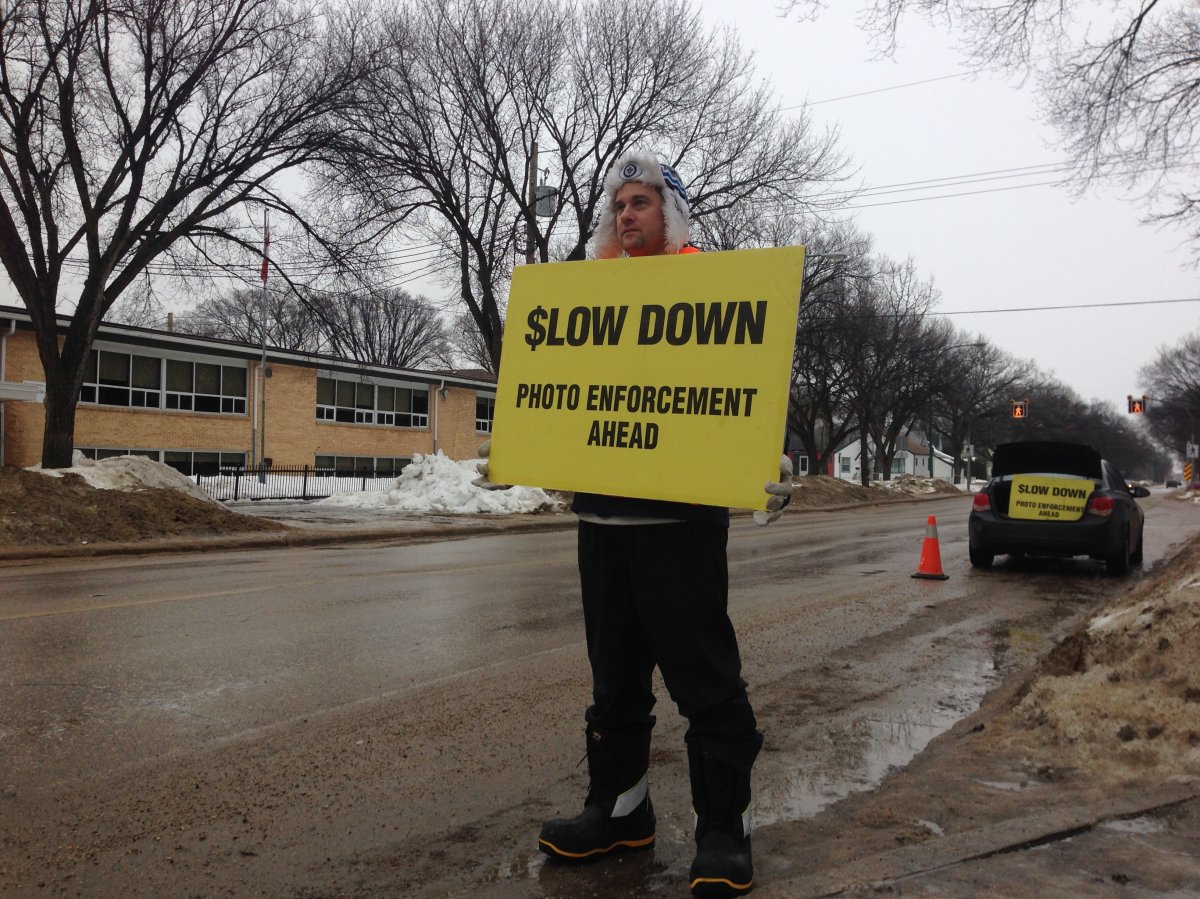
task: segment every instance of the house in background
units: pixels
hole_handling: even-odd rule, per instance
[[[892,462],[891,478],[907,474],[922,477],[932,477],[948,481],[953,481],[953,458],[935,448],[933,452],[933,468],[931,476],[929,447],[920,431],[905,433],[900,439],[900,446]],[[838,448],[832,455],[827,472],[830,476],[860,484],[860,442],[856,439]],[[874,458],[869,456],[867,464],[873,464]]]
[[[487,372],[433,372],[369,365],[332,357],[222,340],[116,324],[102,324],[88,361],[76,416],[75,447],[93,459],[132,453],[151,457],[188,474],[266,463],[278,467],[315,467],[346,471],[372,470],[384,476],[396,473],[416,454],[443,453],[453,459],[472,458],[491,429],[495,397],[495,379]],[[24,467],[40,462],[44,422],[44,379],[29,314],[24,309],[0,306],[0,464]],[[60,334],[69,320],[59,317]]]

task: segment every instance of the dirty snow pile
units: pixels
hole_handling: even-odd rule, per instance
[[[543,510],[557,511],[562,505],[542,489],[516,486],[507,490],[491,491],[474,486],[471,482],[478,477],[477,465],[481,459],[456,461],[449,459],[439,450],[436,455],[415,455],[388,491],[337,495],[318,501],[319,505],[413,512],[484,514],[530,513]]]
[[[962,492],[959,488],[940,478],[932,478],[906,474],[884,481],[872,481],[873,486],[878,486],[901,493],[914,496],[941,493]]]
[[[49,476],[60,477],[66,474],[77,474],[91,486],[97,489],[133,491],[150,488],[161,488],[181,491],[192,497],[211,503],[216,503],[195,482],[172,467],[143,456],[122,456],[93,461],[75,450],[70,468],[43,470],[38,464],[29,468]]]
[[[1065,639],[1044,662],[1040,674],[1015,706],[1009,739],[1030,746],[1038,761],[1065,770],[1074,769],[1121,780],[1143,780],[1153,783],[1200,780],[1200,538],[1196,538],[1173,560],[1162,575],[1115,599],[1083,629]],[[998,738],[1006,729],[1003,724],[991,738]]]

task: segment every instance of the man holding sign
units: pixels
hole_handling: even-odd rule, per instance
[[[763,742],[743,682],[737,639],[727,613],[728,581],[727,563],[728,509],[720,506],[609,495],[572,487],[579,521],[578,554],[588,653],[593,675],[593,701],[585,715],[590,787],[580,815],[545,822],[538,843],[553,860],[591,861],[615,852],[653,847],[656,823],[648,786],[655,665],[689,726],[686,735],[696,827],[697,853],[690,873],[692,893],[705,896],[739,895],[751,889],[753,879],[749,824],[750,770]],[[591,250],[597,260],[699,253],[688,245],[689,200],[682,182],[669,166],[646,154],[630,152],[620,158],[606,176],[604,202]],[[627,414],[653,412],[682,419],[749,418],[757,392],[755,387],[722,387],[720,393],[669,384],[573,385],[522,381],[508,400],[521,413],[585,409],[607,401]],[[612,346],[635,335],[643,345],[660,333],[683,343],[683,319],[699,325],[705,306],[645,306],[631,315],[628,307],[577,305],[566,312],[544,306],[529,311],[528,354],[566,344]],[[765,301],[728,303],[709,314],[709,339],[761,341]],[[660,452],[658,424],[630,421],[627,428],[597,420],[578,432],[589,446]],[[768,497],[754,520],[763,525],[777,518],[790,497],[791,465],[783,458],[780,481],[765,484]],[[548,439],[550,419],[524,420],[522,431]],[[491,463],[501,479],[519,466],[504,467],[499,449]],[[481,486],[491,487],[488,462],[480,464]],[[556,460],[547,458],[540,473],[553,477]],[[619,295],[615,271],[605,284]],[[505,445],[498,413],[497,446]],[[794,339],[794,309],[789,326]]]

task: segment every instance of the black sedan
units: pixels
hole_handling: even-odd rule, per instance
[[[1142,560],[1144,514],[1134,499],[1151,495],[1145,487],[1130,487],[1117,469],[1087,445],[1050,441],[1030,441],[996,446],[992,476],[982,491],[975,495],[969,521],[969,555],[972,566],[988,569],[998,554],[1018,554],[1065,557],[1085,555],[1104,561],[1110,574],[1123,575]]]

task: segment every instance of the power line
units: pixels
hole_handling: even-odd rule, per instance
[[[1061,179],[1048,181],[983,189],[972,191],[965,191],[926,197],[919,197],[863,204],[849,204],[837,208],[848,209],[861,209],[885,206],[907,204],[932,200],[947,199],[967,196],[1000,192],[1036,187],[1056,185],[1062,184]]]
[[[845,95],[817,100],[780,108],[780,111],[784,111],[818,105],[903,89],[947,80],[956,79],[996,70],[997,66],[964,71],[956,73],[863,91]]]
[[[846,192],[847,204],[861,198],[869,198],[888,194],[966,186],[1021,177],[1069,173],[1073,166],[1070,162],[1062,161],[940,177],[869,187],[857,193]],[[1158,168],[1139,161],[1107,173],[1113,177],[1126,177],[1139,176]],[[1066,183],[1067,178],[1057,180],[1027,183],[998,188],[993,191],[1060,184]],[[914,202],[921,200],[948,198],[967,195],[971,192],[965,192],[916,198],[902,202]],[[1195,157],[1190,154],[1170,160],[1172,165],[1195,163]],[[1123,161],[1121,156],[1111,156],[1099,161],[1099,165]],[[843,208],[869,208],[873,205],[890,205],[887,203],[848,205]]]
[[[928,314],[935,315],[962,315],[1008,313],[1033,312],[1124,307],[1192,303],[1200,302],[1200,297],[1186,298],[1143,300],[1134,300],[1105,303],[1090,303],[1026,307],[1011,307],[976,310],[961,310],[945,312],[935,311]]]
[[[1024,174],[1032,175],[1054,173],[1069,167],[1069,163],[1058,161],[968,173],[915,180],[867,188],[864,193],[890,189],[917,187],[924,185],[935,185],[945,182],[954,182],[970,179],[988,180],[997,177],[1006,177]]]
[[[246,267],[244,262],[223,263],[203,261],[186,261],[172,262],[156,260],[147,264],[144,269],[147,274],[166,277],[223,274],[232,276],[236,271]],[[407,253],[394,253],[366,260],[366,266],[382,269],[397,269],[409,265],[422,265],[440,257],[441,249],[429,244],[430,249]],[[323,274],[332,271],[331,267],[324,263],[308,261],[286,262],[281,265],[273,259],[272,268],[278,268],[286,274],[299,277]],[[79,272],[89,271],[89,264],[86,260],[70,258],[63,261],[63,267]],[[389,277],[403,277],[409,273],[400,270]],[[252,268],[257,272],[257,262]]]

